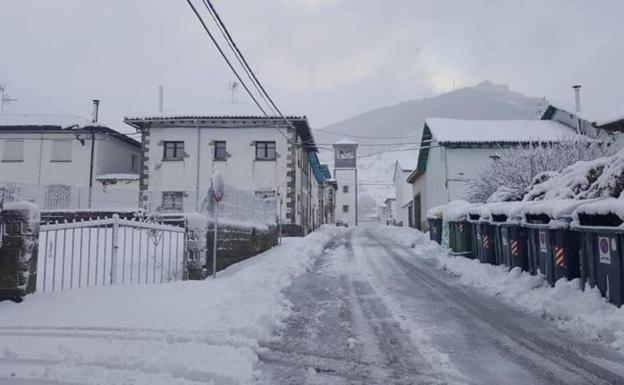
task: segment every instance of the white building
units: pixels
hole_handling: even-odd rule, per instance
[[[558,142],[563,136],[576,134],[574,130],[558,122],[543,120],[522,120],[486,121],[439,119],[426,119],[421,143],[425,143],[420,151],[417,166],[407,179],[412,186],[413,211],[414,226],[420,229],[426,228],[426,213],[428,209],[444,204],[452,200],[465,198],[467,194],[467,182],[502,148],[538,142]]]
[[[405,227],[413,227],[413,224],[409,222],[411,218],[410,214],[413,209],[412,185],[406,180],[416,167],[417,158],[411,162],[407,162],[404,160],[395,162],[393,177],[393,181],[395,192],[395,207],[393,211],[394,218],[397,225]]]
[[[140,183],[141,201],[144,208],[168,212],[191,212],[200,210],[206,194],[209,189],[213,173],[221,173],[226,184],[264,198],[276,198],[277,211],[284,232],[293,235],[306,234],[316,226],[315,216],[319,211],[318,203],[313,202],[319,193],[313,191],[318,183],[313,175],[310,154],[317,151],[308,121],[305,117],[287,117],[289,124],[284,119],[249,116],[186,116],[156,116],[126,118],[125,122],[141,133],[144,152]],[[225,196],[224,204],[234,198]]]
[[[346,223],[350,226],[358,226],[358,181],[357,158],[357,150],[358,144],[347,139],[343,139],[333,144],[335,156],[334,165],[334,176],[337,182],[338,188],[336,196],[336,221],[342,221]]]
[[[108,174],[138,174],[141,161],[141,147],[139,142],[107,127],[91,123],[81,118],[68,116],[15,114],[0,114],[0,183],[21,197],[38,203],[43,209],[57,209],[101,207],[106,201],[117,207],[137,207],[138,197],[138,189],[134,188],[118,202],[112,202],[117,198],[107,196],[97,183],[98,176]]]

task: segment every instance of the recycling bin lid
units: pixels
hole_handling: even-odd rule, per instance
[[[469,211],[480,204],[473,204],[466,202],[462,205],[459,204],[445,208],[443,213],[443,217],[446,222],[460,222],[469,220]]]
[[[624,199],[607,198],[602,200],[590,201],[577,207],[572,214],[572,222],[571,227],[575,228],[594,229],[603,229],[624,231]]]
[[[522,225],[527,227],[550,228],[568,228],[572,220],[572,213],[580,206],[594,201],[567,199],[548,199],[550,200],[535,201],[534,204],[525,206],[522,211],[521,215],[522,221]]]
[[[499,225],[504,224],[519,224],[521,221],[521,215],[524,208],[531,205],[535,205],[535,202],[528,201],[518,201],[514,202],[500,202],[496,205],[492,206],[490,210],[491,215],[490,220],[493,224]]]
[[[445,210],[449,209],[458,208],[470,205],[470,203],[466,201],[462,200],[455,200],[446,204],[438,206],[432,208],[427,211],[427,219],[439,219],[443,218]]]
[[[490,222],[492,208],[500,204],[500,202],[491,203],[479,204],[472,207],[468,208],[468,215],[470,223]]]

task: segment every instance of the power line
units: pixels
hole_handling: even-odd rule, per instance
[[[196,8],[190,0],[186,0],[188,4],[201,24],[203,28],[227,64],[230,69],[235,75],[253,101],[267,119],[268,119],[272,122],[271,118],[269,116],[245,83],[215,38],[208,28],[205,22]],[[291,139],[286,135],[275,125],[275,127],[279,133],[287,139],[287,141],[292,143]]]
[[[259,92],[265,95],[270,104],[284,121],[296,131],[296,129],[288,119],[284,115],[274,102],[273,100],[255,74],[248,63],[246,59],[232,37],[216,9],[210,0],[203,0],[204,4],[206,5],[216,22],[220,26],[225,38],[241,64],[246,70],[248,74],[260,89]]]
[[[323,129],[316,129],[313,131],[318,131],[333,134],[339,136],[358,138],[369,139],[410,139],[418,136],[368,136],[360,135],[344,134],[339,132]]]

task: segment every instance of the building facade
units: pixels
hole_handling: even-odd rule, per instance
[[[406,179],[412,186],[412,208],[410,212],[412,226],[423,230],[427,228],[426,211],[454,200],[465,199],[468,192],[468,182],[503,148],[534,144],[540,142],[556,142],[566,136],[575,135],[575,131],[565,125],[552,121],[525,120],[487,121],[440,119],[426,119],[421,142],[429,144],[420,150],[416,169]]]
[[[334,152],[334,177],[338,186],[338,190],[336,194],[336,221],[342,221],[346,223],[350,226],[358,226],[358,181],[357,158],[357,143],[344,139],[333,144]]]
[[[157,116],[147,117],[125,118],[125,122],[141,133],[143,148],[143,161],[139,183],[141,204],[146,209],[167,212],[189,212],[200,211],[214,174],[221,174],[226,184],[267,199],[273,199],[283,232],[294,235],[303,235],[314,229],[319,208],[317,196],[318,183],[313,173],[312,159],[316,159],[316,148],[309,124],[305,117],[289,117],[287,122],[280,118],[271,118],[248,116]]]
[[[413,198],[412,193],[412,185],[406,180],[416,167],[413,165],[407,165],[396,160],[393,175],[393,181],[395,193],[394,213],[395,224],[398,226],[406,227],[410,226],[410,213],[412,209],[412,202]]]
[[[42,209],[65,209],[86,208],[102,205],[104,201],[113,201],[116,197],[110,196],[104,197],[105,192],[97,181],[100,175],[122,174],[126,175],[133,174],[138,175],[141,162],[141,146],[139,142],[110,128],[69,117],[60,121],[58,115],[53,117],[22,115],[9,117],[0,115],[0,183],[12,189],[21,197],[39,204]],[[113,204],[119,207],[136,207],[138,196],[138,189],[129,188],[129,192],[124,194],[124,198]]]

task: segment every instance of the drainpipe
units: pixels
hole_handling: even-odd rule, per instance
[[[197,130],[197,153],[196,160],[197,164],[196,173],[196,212],[199,212],[199,200],[200,180],[200,164],[201,156],[200,158],[201,142],[201,129],[198,124],[197,120],[194,120],[194,123]]]
[[[95,131],[94,127],[90,127],[91,135],[91,139],[90,162],[89,187],[88,202],[88,208],[92,208],[92,191],[93,187],[94,167],[94,161],[95,139]],[[93,102],[92,123],[97,125],[99,114],[99,107],[100,101],[94,98]]]

